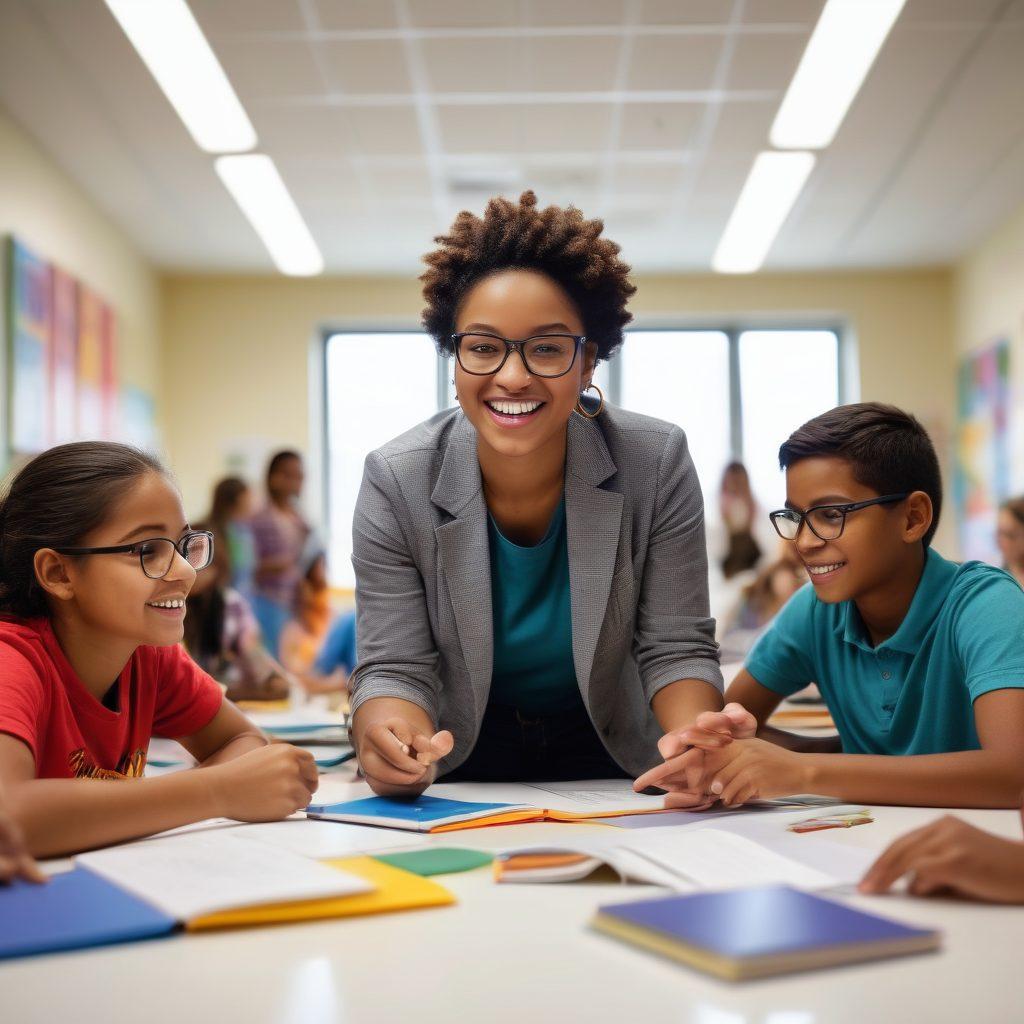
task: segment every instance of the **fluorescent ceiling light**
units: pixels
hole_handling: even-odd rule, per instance
[[[215,161],[216,171],[268,250],[277,267],[282,273],[294,276],[318,275],[324,268],[322,255],[271,158],[261,153],[220,157]]]
[[[755,271],[761,266],[776,236],[815,164],[815,154],[804,152],[781,152],[763,151],[756,158],[712,260],[712,269],[722,273],[747,273]]]
[[[770,137],[772,145],[781,149],[820,149],[831,143],[906,0],[828,0],[813,32],[772,126]]]
[[[247,151],[257,143],[256,133],[222,68],[185,0],[105,0],[107,5],[198,145],[206,151],[216,153]]]

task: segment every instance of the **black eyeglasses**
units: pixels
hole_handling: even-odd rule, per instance
[[[875,505],[887,504],[901,501],[908,497],[910,492],[882,496],[855,503],[816,506],[808,509],[802,513],[791,509],[772,511],[769,516],[778,535],[785,540],[794,540],[798,537],[801,527],[805,522],[813,534],[821,540],[826,541],[838,539],[844,532],[846,517],[849,513]]]
[[[451,341],[460,367],[467,373],[474,375],[493,375],[500,371],[513,351],[518,351],[530,375],[547,378],[556,378],[567,374],[574,364],[578,350],[586,341],[586,337],[567,334],[545,334],[518,341],[491,334],[474,332],[451,335]]]
[[[189,531],[177,541],[166,538],[151,538],[131,544],[105,547],[63,547],[53,549],[59,553],[75,556],[128,553],[138,554],[141,567],[145,575],[152,579],[164,579],[172,569],[175,553],[180,554],[190,566],[198,572],[206,568],[212,563],[214,551],[214,535],[208,531]]]

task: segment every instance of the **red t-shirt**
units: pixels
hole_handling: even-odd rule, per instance
[[[20,739],[32,750],[38,778],[129,778],[143,775],[150,738],[155,735],[174,738],[190,735],[210,723],[223,700],[221,688],[191,660],[181,646],[137,648],[118,678],[119,711],[109,710],[84,687],[61,649],[48,620],[44,619],[0,619],[0,731]]]

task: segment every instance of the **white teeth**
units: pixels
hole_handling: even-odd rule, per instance
[[[184,607],[184,601],[179,599],[164,601],[156,602],[150,602],[151,606],[155,607],[173,609],[178,609]]]
[[[489,406],[499,413],[506,415],[521,415],[533,412],[543,404],[538,401],[524,402],[490,401]]]
[[[819,566],[805,566],[811,575],[821,575],[830,572],[839,568],[846,563],[835,563],[835,564]]]

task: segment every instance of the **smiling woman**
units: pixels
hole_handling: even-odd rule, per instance
[[[440,414],[368,455],[354,519],[358,661],[352,680],[353,731],[363,772],[378,793],[422,792],[438,775],[480,780],[632,777],[659,761],[658,738],[721,704],[721,680],[708,605],[702,497],[684,435],[677,426],[610,407],[592,382],[595,366],[621,346],[633,288],[616,244],[602,236],[603,225],[572,208],[538,208],[532,191],[515,201],[494,198],[481,219],[465,211],[426,257],[424,325],[442,353],[454,356],[458,408]]]

